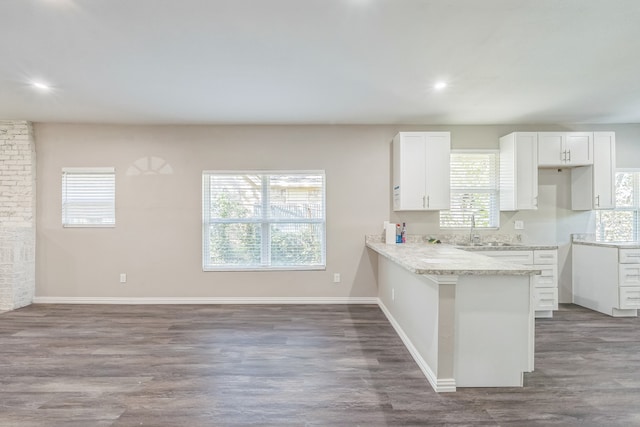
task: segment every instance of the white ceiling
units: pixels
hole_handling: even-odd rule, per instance
[[[640,0],[104,0],[0,0],[0,118],[49,122],[216,124],[464,124],[559,123],[640,123]],[[29,85],[34,80],[47,82],[54,88],[45,94]],[[431,88],[439,78],[448,81],[449,87],[440,93]]]

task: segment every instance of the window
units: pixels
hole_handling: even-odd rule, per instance
[[[203,267],[204,271],[219,270],[249,270],[298,269],[305,270],[325,268],[325,172],[230,172],[204,171],[203,176]]]
[[[615,176],[615,210],[599,210],[596,214],[596,239],[600,241],[635,241],[639,240],[638,219],[640,208],[640,170],[619,170]]]
[[[450,210],[440,211],[440,228],[464,228],[471,227],[473,217],[475,221],[475,227],[482,228],[497,228],[499,224],[498,191],[498,152],[493,150],[456,150],[451,152],[450,160],[451,200]]]
[[[67,227],[115,227],[115,168],[63,168],[62,173],[62,226]]]

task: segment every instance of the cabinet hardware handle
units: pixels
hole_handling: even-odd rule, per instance
[[[560,155],[560,160],[562,161],[566,161],[566,151],[562,151]]]
[[[568,150],[568,161],[571,162],[571,152],[572,151]]]
[[[423,208],[426,208],[426,196],[423,196],[422,200],[423,202]]]
[[[596,198],[596,206],[599,207],[600,205],[600,195],[597,195]]]
[[[428,196],[426,197],[427,203],[427,208],[431,207],[430,206],[430,196]]]

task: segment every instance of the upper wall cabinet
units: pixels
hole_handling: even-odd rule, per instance
[[[393,140],[393,211],[412,210],[440,210],[449,209],[450,203],[450,132],[399,132]]]
[[[538,158],[537,132],[515,132],[500,138],[500,211],[531,210],[537,209],[538,193]]]
[[[608,209],[615,208],[615,132],[593,132],[593,145],[594,149],[593,166],[588,166],[578,167],[571,170],[572,188],[572,210]]]
[[[593,132],[538,132],[538,167],[571,167],[589,165],[593,164]]]

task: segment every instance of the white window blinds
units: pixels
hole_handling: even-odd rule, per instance
[[[450,177],[451,199],[450,210],[440,211],[440,226],[444,228],[464,228],[472,226],[472,218],[475,218],[475,227],[482,228],[495,228],[499,226],[498,187],[498,152],[491,150],[474,151],[466,150],[456,150],[451,152],[450,161]]]
[[[115,168],[63,168],[62,173],[62,226],[67,227],[113,227],[115,223]]]
[[[203,270],[322,269],[325,265],[325,172],[214,172],[203,172]]]
[[[615,210],[600,210],[596,211],[596,239],[600,241],[638,241],[640,238],[639,226],[640,204],[640,170],[619,170],[615,175]]]

